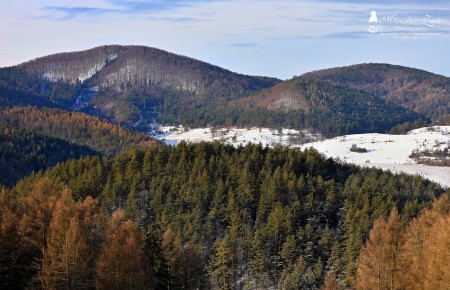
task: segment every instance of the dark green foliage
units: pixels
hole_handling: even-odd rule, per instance
[[[416,113],[412,112],[392,103],[387,102],[372,94],[342,86],[338,86],[328,82],[305,80],[299,82],[299,86],[307,90],[306,96],[311,105],[311,110],[306,121],[308,126],[316,129],[320,132],[326,135],[339,135],[370,132],[386,132],[396,124],[416,120],[421,116]]]
[[[24,177],[29,175],[33,172],[44,170],[69,159],[77,159],[82,156],[93,155],[101,154],[85,146],[76,145],[57,138],[48,137],[34,133],[25,130],[5,127],[0,127],[0,184],[7,186],[11,186]]]
[[[350,149],[351,152],[363,153],[367,153],[367,149],[365,148],[357,147],[357,145],[356,144],[352,144],[351,148]]]
[[[406,134],[410,131],[418,128],[425,127],[429,125],[429,123],[422,119],[418,119],[420,120],[415,120],[417,121],[403,123],[395,126],[388,132],[391,134],[398,134],[398,135],[402,134]]]
[[[72,189],[75,198],[81,200],[90,194],[100,199],[102,206],[111,213],[118,208],[125,208],[126,214],[140,224],[143,229],[152,228],[155,233],[162,233],[170,229],[172,240],[176,240],[176,246],[165,254],[171,275],[189,275],[189,280],[171,277],[172,285],[192,285],[205,278],[195,277],[178,266],[188,262],[178,255],[187,250],[192,257],[210,265],[212,282],[218,285],[245,285],[256,284],[260,287],[302,284],[309,289],[318,289],[323,282],[327,272],[333,270],[341,283],[347,283],[354,275],[356,258],[368,235],[374,219],[387,215],[393,206],[398,207],[403,222],[407,222],[436,197],[443,193],[442,187],[418,177],[395,175],[374,169],[360,169],[327,159],[311,149],[303,151],[281,147],[270,149],[255,145],[236,148],[218,143],[203,143],[192,145],[183,142],[174,148],[161,145],[145,150],[134,150],[112,159],[89,157],[60,164],[43,174]],[[20,196],[26,194],[34,180],[41,179],[40,174],[19,182],[14,191]],[[158,248],[157,238],[152,238],[147,247]],[[161,265],[165,263],[161,257],[154,256]]]
[[[168,270],[168,266],[166,258],[162,251],[161,240],[157,232],[149,228],[145,235],[144,254],[146,255],[146,259],[150,262],[149,268],[151,272],[154,277],[154,282],[153,280],[151,286],[155,289],[167,289],[171,278]]]

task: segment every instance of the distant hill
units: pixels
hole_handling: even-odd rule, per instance
[[[83,113],[75,112],[69,112],[57,109],[39,109],[32,107],[15,107],[8,109],[0,109],[0,124],[9,128],[13,128],[25,130],[53,138],[58,138],[79,146],[84,146],[103,154],[110,155],[114,155],[132,148],[153,146],[156,142],[152,138],[145,134],[137,132],[133,132],[104,120]]]
[[[0,126],[0,185],[12,186],[18,181],[34,172],[47,169],[56,165],[57,163],[66,161],[70,159],[77,159],[83,156],[101,155],[100,153],[93,150],[86,146],[77,145],[61,139],[49,137],[26,130]]]
[[[290,126],[304,128],[312,128],[326,135],[335,135],[368,132],[386,132],[395,125],[419,119],[420,115],[404,108],[394,103],[388,102],[373,94],[357,89],[351,88],[326,81],[311,79],[304,77],[299,77],[276,85],[253,96],[241,99],[231,103],[230,107],[246,108],[250,112],[267,111],[264,115],[268,126],[282,126]],[[287,117],[283,120],[276,119],[280,112]]]
[[[328,135],[370,132],[386,132],[396,125],[421,119],[428,121],[449,114],[449,78],[416,69],[384,64],[364,64],[312,72],[285,82],[273,78],[243,75],[191,58],[144,46],[124,46],[113,45],[99,47],[84,51],[56,54],[36,59],[14,67],[0,68],[0,106],[7,107],[29,105],[40,107],[52,107],[81,112],[105,118],[112,122],[135,130],[148,131],[154,122],[165,124],[181,124],[193,127],[220,126],[226,123],[241,126],[256,126],[304,128],[311,128]]]
[[[162,113],[164,121],[183,122],[186,115],[191,114],[199,114],[199,108],[205,106],[215,106],[226,103],[230,100],[244,96],[276,84],[279,80],[273,78],[248,76],[231,72],[225,69],[190,58],[170,53],[159,49],[140,46],[104,46],[80,52],[64,53],[47,56],[19,65],[15,69],[28,74],[43,81],[46,86],[48,82],[53,84],[64,83],[72,90],[71,95],[64,98],[72,103],[76,102],[77,98],[86,98],[86,88],[95,88],[96,93],[87,100],[90,106],[83,108],[88,113],[98,113],[107,117],[114,121],[129,125],[144,122]],[[48,99],[52,99],[51,93],[53,87],[46,90],[41,88],[39,92],[47,92]],[[100,110],[93,110],[94,106]]]
[[[436,119],[450,113],[450,78],[414,68],[385,64],[370,63],[334,68],[311,72],[303,76],[314,79],[327,80],[343,86],[360,89],[380,97],[386,101],[394,103],[430,118]]]

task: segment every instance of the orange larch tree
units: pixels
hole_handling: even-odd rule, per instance
[[[112,219],[108,224],[105,240],[100,256],[97,262],[97,280],[96,287],[99,289],[143,289],[150,278],[146,269],[146,264],[143,255],[143,248],[144,242],[142,237],[136,226],[129,220],[125,220],[123,212],[119,209],[114,215]]]
[[[375,221],[368,240],[365,246],[361,251],[358,259],[355,286],[356,289],[401,289],[400,284],[400,277],[402,270],[400,260],[400,247],[402,243],[402,230],[398,215],[397,209],[393,208],[388,219],[380,218]]]

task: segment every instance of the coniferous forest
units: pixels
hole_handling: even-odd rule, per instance
[[[417,176],[397,175],[375,169],[362,169],[326,158],[312,149],[264,148],[260,145],[249,145],[237,148],[219,143],[201,143],[193,145],[182,142],[176,148],[159,144],[143,149],[135,149],[114,157],[89,156],[60,163],[44,172],[36,173],[20,181],[12,188],[2,188],[0,196],[0,282],[3,289],[322,289],[449,289],[449,191]]]

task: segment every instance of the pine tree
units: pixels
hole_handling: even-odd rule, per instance
[[[158,236],[155,230],[149,229],[146,233],[145,238],[145,242],[144,251],[145,259],[148,264],[149,270],[154,279],[150,284],[150,288],[161,289],[167,289],[169,286],[169,282],[171,279],[168,266],[167,261],[162,252],[161,240]]]
[[[173,266],[171,269],[174,279],[176,288],[189,290],[192,289],[209,289],[206,277],[206,270],[201,251],[194,245],[190,243],[183,246],[175,258]]]
[[[176,258],[181,250],[181,243],[179,238],[170,227],[164,231],[162,242],[161,246],[164,257],[167,262],[167,271],[169,274],[168,288],[173,288],[175,283],[174,277],[172,276]]]
[[[299,256],[294,264],[291,264],[286,267],[282,273],[280,280],[278,283],[278,288],[284,290],[297,290],[304,289],[306,290],[308,286],[306,285],[305,276],[307,269],[307,265],[303,257]]]
[[[219,289],[231,289],[233,288],[232,257],[232,251],[230,243],[229,236],[227,235],[220,240],[216,249],[212,265],[213,269],[212,273],[215,278],[215,286]]]
[[[338,290],[339,288],[339,283],[337,279],[336,274],[332,269],[331,271],[327,272],[327,274],[325,278],[325,280],[320,290]]]
[[[22,282],[26,284],[26,287],[33,288],[38,288],[42,287],[42,274],[44,255],[46,252],[47,242],[49,235],[49,227],[56,202],[56,196],[58,192],[57,185],[49,178],[44,177],[35,182],[29,190],[27,195],[23,196],[18,199],[18,206],[17,210],[20,217],[20,221],[16,228],[21,239],[21,247],[20,251],[21,255],[17,259],[17,264],[16,268],[20,269],[23,276]]]
[[[17,289],[24,288],[23,281],[24,280],[23,273],[26,269],[22,269],[22,266],[18,262],[21,252],[21,238],[17,230],[17,226],[19,222],[19,218],[13,210],[14,206],[14,201],[10,198],[10,194],[5,188],[0,188],[0,288],[5,289]]]
[[[84,283],[88,289],[95,287],[96,279],[96,263],[100,254],[102,245],[104,241],[108,219],[104,211],[100,206],[98,200],[94,200],[92,197],[88,196],[83,202],[78,204],[77,209],[76,217],[79,223],[80,227],[78,234],[80,239],[84,239],[88,247],[88,248],[83,257],[86,263],[86,274]]]
[[[437,221],[430,227],[430,233],[426,242],[427,246],[426,272],[427,274],[424,283],[425,289],[450,289],[450,218],[450,214],[445,217],[439,217]]]
[[[125,209],[126,218],[130,219],[132,221],[136,224],[139,225],[142,219],[142,215],[139,209],[138,204],[138,192],[137,194],[138,188],[138,182],[139,176],[138,178],[136,174],[132,179],[131,187],[126,200]]]
[[[66,241],[67,249],[67,277],[66,277],[68,286],[67,289],[91,289],[95,285],[92,280],[91,274],[96,270],[89,262],[90,248],[86,237],[82,231],[82,222],[76,217],[72,217],[68,228]]]

